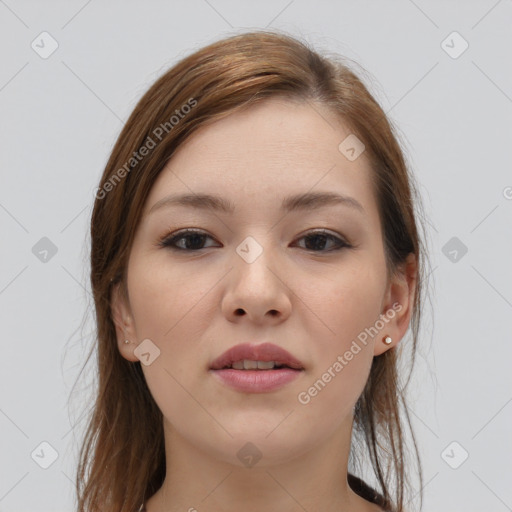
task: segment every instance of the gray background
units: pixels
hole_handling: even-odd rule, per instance
[[[447,2],[443,1],[262,1],[198,0],[186,2],[83,1],[51,2],[0,0],[0,106],[1,110],[0,197],[1,246],[0,303],[2,338],[0,413],[0,512],[72,511],[77,448],[84,424],[81,418],[92,373],[70,399],[72,387],[92,341],[93,326],[88,278],[89,222],[95,187],[124,120],[148,86],[178,59],[223,36],[255,28],[277,28],[306,39],[321,51],[338,52],[360,63],[374,78],[368,85],[401,131],[405,151],[417,177],[428,217],[428,236],[432,262],[432,314],[427,307],[418,363],[410,388],[410,411],[423,458],[426,511],[512,511],[511,463],[512,457],[511,315],[512,311],[512,175],[510,165],[512,113],[512,1]],[[58,249],[41,260],[45,236]],[[45,59],[39,54],[52,48],[50,36],[39,36],[46,30],[58,44],[56,51]],[[470,47],[459,55],[466,40]],[[52,449],[59,454],[53,462]]]

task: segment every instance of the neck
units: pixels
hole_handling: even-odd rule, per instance
[[[313,446],[301,454],[287,459],[281,454],[275,458],[262,456],[258,461],[258,454],[271,453],[270,443],[260,440],[261,451],[257,448],[258,442],[248,445],[246,441],[233,442],[233,454],[245,446],[240,455],[247,455],[247,465],[234,463],[225,456],[226,460],[190,443],[164,420],[166,455],[166,478],[161,488],[146,504],[147,512],[199,511],[206,512],[222,510],[226,512],[243,510],[247,512],[261,511],[300,512],[307,510],[321,510],[325,512],[368,512],[380,510],[353,492],[347,482],[347,469],[353,417],[349,417],[341,427],[319,446]]]

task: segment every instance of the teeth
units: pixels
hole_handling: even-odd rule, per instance
[[[244,360],[242,361],[234,362],[231,368],[239,370],[260,369],[264,370],[267,369],[273,369],[276,365],[275,361],[264,362],[262,361]]]

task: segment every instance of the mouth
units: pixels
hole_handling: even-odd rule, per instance
[[[266,361],[244,360],[240,360],[226,365],[221,368],[217,368],[220,370],[229,369],[245,371],[256,370],[264,371],[275,370],[283,369],[284,368],[296,370],[302,370],[303,368],[298,365],[292,366],[292,363],[289,364],[281,363],[274,361]]]
[[[304,370],[302,362],[283,348],[271,343],[255,344],[249,344],[247,343],[234,346],[225,352],[211,363],[210,370],[219,370],[230,369],[242,371],[276,371],[285,368],[295,370]]]
[[[300,361],[285,350],[273,344],[267,343],[258,345],[245,344],[234,346],[219,357],[211,364],[210,371],[221,383],[239,392],[248,393],[268,393],[279,389],[302,375],[305,369]]]

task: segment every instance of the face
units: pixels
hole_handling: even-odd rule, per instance
[[[127,272],[128,302],[117,295],[114,304],[120,351],[127,360],[137,361],[132,348],[145,339],[152,364],[141,366],[151,392],[163,414],[165,430],[222,461],[242,465],[236,453],[249,441],[261,451],[260,467],[296,457],[318,447],[351,420],[354,406],[365,385],[373,359],[401,339],[409,320],[391,305],[407,301],[406,289],[387,280],[382,232],[366,154],[350,162],[337,147],[351,132],[323,106],[273,99],[200,129],[185,142],[165,167],[152,188],[131,251]],[[212,361],[234,345],[265,342],[284,348],[302,363],[303,370],[290,382],[273,391],[249,392],[232,389],[209,370]],[[210,194],[233,206],[234,212],[188,204],[172,204],[164,198],[182,194]],[[305,194],[333,193],[350,199],[336,202],[296,203],[295,208],[281,209],[288,197]],[[389,347],[381,342],[386,334],[395,340]],[[127,337],[136,345],[122,344]],[[196,233],[182,233],[188,228]]]

